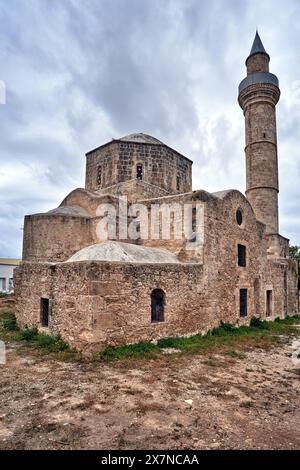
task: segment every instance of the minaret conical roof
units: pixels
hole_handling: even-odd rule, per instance
[[[256,31],[256,32],[252,47],[249,55],[247,59],[247,60],[252,56],[259,53],[267,55],[270,60],[269,54],[266,51],[264,47],[260,37],[257,30]]]

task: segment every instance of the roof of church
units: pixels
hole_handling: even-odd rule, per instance
[[[235,190],[231,189],[227,189],[229,190],[224,190],[213,192],[211,193],[215,196],[221,199],[222,199],[227,196],[226,195]]]
[[[136,142],[143,143],[154,144],[163,145],[163,142],[162,142],[154,137],[147,134],[141,133],[134,133],[125,136],[119,139],[120,141],[131,142]]]
[[[60,207],[51,210],[46,213],[46,214],[59,215],[65,215],[90,218],[90,216],[86,210],[79,206],[58,206]]]
[[[267,55],[269,58],[269,54],[266,51],[260,37],[257,30],[256,33],[252,47],[249,55],[247,59],[247,60],[252,56],[259,53]]]
[[[78,251],[68,259],[68,262],[87,261],[101,261],[116,262],[139,263],[180,263],[180,262],[175,254],[165,249],[152,248],[121,242],[108,240],[101,243],[88,246]]]
[[[106,143],[87,152],[85,156],[88,156],[96,151],[105,147],[112,144],[120,142],[128,142],[140,144],[159,145],[171,150],[192,163],[194,163],[189,158],[179,152],[158,139],[150,135],[142,133],[133,133],[118,139],[113,139]]]

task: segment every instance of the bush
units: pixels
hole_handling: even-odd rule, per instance
[[[251,319],[250,324],[251,327],[260,327],[261,323],[261,320],[257,317],[253,316]]]
[[[50,336],[44,333],[38,333],[34,341],[39,348],[45,349],[50,352],[57,352],[70,350],[70,346],[65,342],[62,340],[60,336]]]
[[[30,328],[26,325],[24,330],[20,331],[17,337],[17,339],[27,341],[33,341],[36,337],[38,333],[38,331],[36,327]]]
[[[70,346],[66,342],[62,340],[60,336],[51,336],[45,333],[39,333],[36,327],[30,328],[26,326],[24,330],[20,331],[17,337],[18,340],[32,342],[39,348],[44,349],[50,352],[71,351]]]
[[[222,336],[230,334],[235,334],[238,330],[232,324],[228,323],[221,322],[220,326],[211,330],[209,333],[212,336]]]
[[[224,331],[229,332],[235,332],[236,330],[236,329],[232,324],[228,323],[221,322],[221,327]]]
[[[250,327],[254,328],[265,329],[269,329],[269,326],[267,321],[264,321],[257,317],[252,317],[250,321]]]
[[[2,327],[6,330],[11,331],[15,331],[19,328],[17,328],[16,318],[14,314],[9,312],[2,322]]]
[[[174,348],[176,349],[180,340],[180,338],[174,337],[168,337],[160,339],[157,342],[157,346],[160,348]]]

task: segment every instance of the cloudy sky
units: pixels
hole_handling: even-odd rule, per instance
[[[256,26],[271,58],[270,70],[279,77],[282,96],[277,107],[280,179],[280,219],[281,233],[290,238],[293,244],[300,244],[300,67],[299,54],[300,32],[300,0],[276,0],[11,0],[0,0],[0,78],[6,85],[6,104],[0,104],[0,256],[20,257],[21,253],[23,215],[51,210],[74,188],[84,186],[85,152],[110,140],[134,132],[142,132],[153,135],[194,160],[193,175],[194,189],[213,191],[229,188],[245,189],[244,146],[244,125],[242,112],[237,103],[237,87],[245,75],[244,63],[253,42]]]

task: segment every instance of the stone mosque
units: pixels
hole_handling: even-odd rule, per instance
[[[74,348],[87,353],[99,351],[108,346],[155,340],[162,337],[188,335],[207,331],[225,322],[238,326],[248,324],[253,316],[270,319],[299,313],[296,266],[289,258],[289,240],[278,233],[278,161],[277,156],[276,105],[280,97],[278,77],[268,71],[270,59],[257,32],[252,48],[246,61],[247,75],[239,85],[238,102],[244,113],[245,122],[246,194],[231,189],[210,193],[204,190],[192,190],[192,160],[147,134],[133,134],[104,144],[86,154],[86,169],[85,188],[74,189],[62,202],[59,207],[46,213],[25,216],[22,264],[15,270],[16,315],[19,327],[33,326],[52,335],[59,335]],[[172,220],[173,231],[168,239],[153,237],[132,239],[119,237],[100,242],[96,232],[100,218],[97,208],[104,204],[114,207],[119,221],[118,209],[121,196],[129,204],[138,203],[150,210],[153,205],[171,204],[190,205],[193,212],[198,204],[203,208],[203,238],[194,250],[187,250],[187,239],[174,237],[174,228],[178,221],[175,216]]]

